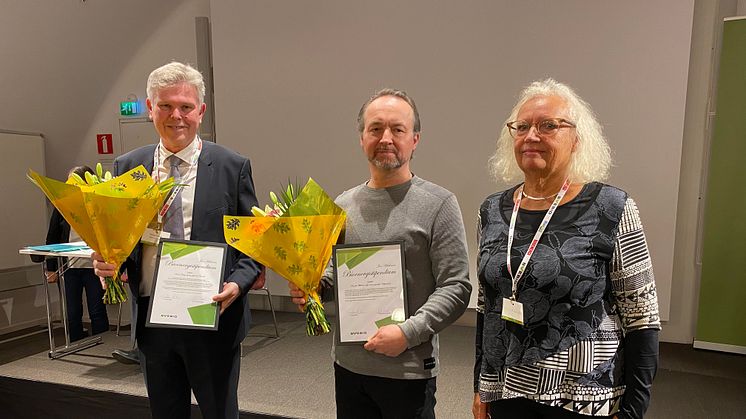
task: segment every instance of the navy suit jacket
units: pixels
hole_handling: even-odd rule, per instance
[[[191,240],[225,243],[223,231],[223,215],[250,215],[251,208],[257,204],[249,159],[210,141],[204,141],[198,162],[192,218]],[[234,282],[240,287],[241,295],[220,315],[218,332],[206,331],[195,331],[195,333],[204,334],[206,338],[218,338],[222,344],[235,346],[239,344],[246,335],[250,322],[250,314],[246,295],[259,273],[261,265],[229,246],[225,269],[225,282]],[[157,145],[149,145],[137,149],[117,158],[114,163],[114,174],[120,175],[142,164],[152,174],[154,159],[154,152]],[[139,286],[141,278],[141,266],[142,244],[139,243],[125,263],[128,273],[131,293],[139,299]],[[138,319],[138,332],[144,327],[145,319]]]

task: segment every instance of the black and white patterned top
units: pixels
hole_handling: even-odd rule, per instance
[[[512,281],[507,268],[507,239],[514,188],[489,196],[481,206],[479,214],[479,251],[478,262],[480,323],[477,328],[477,358],[475,368],[475,389],[484,403],[519,396],[586,415],[605,416],[619,412],[624,390],[625,335],[635,330],[660,328],[656,291],[651,262],[637,208],[633,200],[622,190],[599,183],[588,183],[573,200],[559,207],[539,243],[518,285],[516,298],[524,307],[524,326],[501,319],[503,297],[510,297]],[[520,209],[510,261],[514,267],[519,265],[545,212]]]

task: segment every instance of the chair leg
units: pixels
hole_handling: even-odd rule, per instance
[[[116,330],[116,336],[120,336],[121,321],[122,311],[122,304],[120,301],[118,309],[118,318]]]
[[[267,337],[278,338],[280,337],[279,328],[275,312],[272,301],[272,297],[270,291],[266,288],[259,288],[261,289],[251,290],[252,293],[261,292],[265,293],[268,299],[269,306],[273,317],[273,321],[275,330],[275,336],[267,335],[261,335]],[[243,347],[241,347],[241,351],[243,351]],[[241,352],[241,356],[243,356],[243,352]]]
[[[275,312],[273,306],[271,295],[268,289],[265,289],[267,293],[268,300],[273,319],[275,330],[275,337],[279,338],[280,337],[278,325],[276,318]]]

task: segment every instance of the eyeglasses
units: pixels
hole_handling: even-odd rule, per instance
[[[575,128],[576,124],[561,118],[550,118],[548,119],[544,119],[532,124],[526,121],[522,120],[513,121],[506,124],[512,137],[518,140],[525,138],[528,134],[532,126],[535,126],[539,135],[547,137],[552,137],[562,128]]]

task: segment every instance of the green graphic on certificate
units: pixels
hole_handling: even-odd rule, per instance
[[[358,265],[384,248],[382,247],[375,247],[371,248],[360,248],[338,249],[336,255],[338,259],[337,263],[339,267],[346,265],[348,269],[352,270]]]
[[[178,259],[185,256],[203,249],[206,246],[202,246],[185,243],[177,242],[165,242],[163,245],[162,256],[170,256],[174,260]]]
[[[392,316],[388,316],[375,322],[376,327],[379,328],[388,325],[393,325],[403,323],[404,319],[403,318],[399,320],[394,320]]]
[[[217,303],[213,303],[205,304],[191,307],[187,308],[188,311],[193,323],[196,325],[212,325],[215,323],[216,315],[216,311]]]

